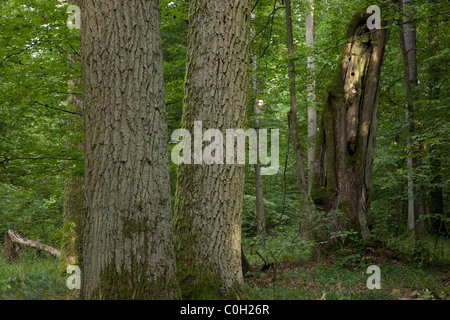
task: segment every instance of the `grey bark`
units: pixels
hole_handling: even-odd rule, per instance
[[[232,164],[209,164],[179,164],[175,206],[175,239],[177,263],[183,296],[193,299],[215,299],[240,297],[242,293],[243,279],[241,260],[241,232],[244,186],[244,165]],[[191,0],[190,5],[189,34],[182,127],[193,133],[194,121],[201,121],[204,129],[219,129],[226,137],[226,129],[246,129],[247,96],[249,83],[251,18],[250,0],[241,1],[227,0],[220,1],[204,0]]]
[[[159,6],[158,1],[130,0],[90,1],[80,1],[81,21],[82,84],[84,91],[85,127],[85,213],[82,282],[81,297],[85,299],[172,299],[178,297],[173,239],[169,171],[168,138],[167,132]]]
[[[307,59],[308,75],[307,88],[308,92],[307,96],[308,104],[308,187],[311,189],[314,169],[314,148],[317,131],[317,112],[315,108],[316,102],[316,98],[315,89],[316,85],[315,74],[315,60],[313,55],[308,55]],[[305,25],[306,31],[305,33],[306,43],[311,50],[314,48],[314,0],[307,0],[307,11]]]
[[[415,232],[416,240],[420,241],[423,235],[424,223],[418,218],[425,212],[425,205],[420,186],[419,187],[414,176],[419,165],[419,158],[414,155],[414,150],[420,147],[420,141],[412,141],[412,136],[416,133],[415,116],[417,111],[414,103],[418,81],[417,57],[416,40],[416,28],[412,18],[414,12],[413,7],[414,3],[410,0],[400,0],[399,3],[402,15],[400,26],[400,36],[404,65],[404,78],[406,98],[406,113],[408,133],[407,142],[407,148],[409,152],[407,160],[408,170],[408,229]]]

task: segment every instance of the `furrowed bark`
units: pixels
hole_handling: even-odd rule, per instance
[[[82,82],[84,92],[85,124],[85,211],[83,261],[81,299],[173,299],[179,297],[176,276],[171,209],[168,143],[166,116],[159,6],[158,1],[132,0],[127,1],[113,0],[88,1],[84,0],[80,2],[82,26],[81,31]]]
[[[237,298],[242,296],[243,279],[241,261],[241,230],[244,184],[244,165],[232,164],[179,164],[175,206],[175,244],[179,277],[184,297],[190,299],[206,299]],[[191,0],[190,7],[189,36],[182,127],[193,133],[194,121],[202,121],[203,129],[220,129],[223,135],[225,144],[226,129],[246,129],[247,94],[249,81],[250,47],[250,1],[233,1]]]

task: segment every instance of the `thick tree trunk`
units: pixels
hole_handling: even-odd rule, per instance
[[[85,203],[86,213],[84,227],[83,267],[81,297],[85,299],[172,299],[178,297],[172,227],[167,126],[166,121],[160,17],[158,1],[130,0],[91,1],[83,0],[80,4],[82,25],[81,30],[82,81],[84,91],[85,143]]]
[[[312,184],[314,168],[314,147],[317,131],[317,112],[315,108],[316,101],[315,86],[316,88],[315,71],[315,60],[313,55],[309,55],[307,59],[308,73],[308,88],[307,86],[308,94],[308,187],[311,188]],[[314,47],[314,0],[308,0],[307,5],[307,11],[305,25],[306,31],[305,33],[306,43],[312,50]]]
[[[235,298],[240,296],[243,284],[243,278],[241,262],[241,230],[244,184],[244,165],[232,164],[181,164],[178,169],[178,176],[175,205],[175,243],[178,269],[183,296],[190,299],[208,299]],[[226,137],[226,129],[245,129],[250,60],[250,1],[233,1],[191,0],[190,5],[189,38],[182,127],[193,133],[194,121],[202,121],[203,129],[218,129]]]
[[[369,31],[366,24],[367,16],[366,12],[357,14],[353,17],[347,32],[348,42],[341,57],[335,76],[334,81],[328,88],[328,101],[323,111],[316,145],[315,160],[315,170],[312,189],[312,197],[317,207],[331,214],[331,232],[349,231],[353,229],[366,238],[369,234],[368,212],[372,187],[372,171],[377,120],[377,108],[380,76],[385,47],[390,29],[385,29]],[[343,219],[336,215],[334,210],[340,210],[346,215]],[[326,232],[323,236],[325,240],[330,240],[330,234]],[[320,234],[315,236],[321,238]]]

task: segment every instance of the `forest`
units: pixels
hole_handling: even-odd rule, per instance
[[[448,116],[450,51],[449,2],[441,0],[99,0],[0,0],[0,300],[142,300],[199,301],[398,300],[450,300],[450,153]],[[191,303],[175,310],[179,314],[209,313]],[[244,312],[270,313],[269,305],[253,306]],[[225,314],[239,312],[230,305]]]

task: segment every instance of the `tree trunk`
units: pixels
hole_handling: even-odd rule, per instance
[[[92,1],[82,0],[80,4],[82,25],[81,30],[82,81],[84,91],[85,143],[85,215],[81,299],[172,299],[178,297],[172,227],[167,126],[166,121],[160,17],[158,1],[129,0]]]
[[[4,239],[5,255],[7,258],[9,262],[11,262],[17,258],[18,254],[18,248],[15,243],[11,238],[8,231],[6,233],[5,231]]]
[[[431,145],[429,153],[431,158],[430,162],[431,168],[432,178],[431,182],[432,186],[430,193],[430,213],[440,215],[440,218],[435,218],[431,219],[432,231],[433,234],[449,235],[449,231],[443,219],[445,214],[444,209],[444,200],[442,184],[442,159],[441,150]],[[429,71],[430,76],[429,89],[430,98],[433,100],[440,100],[441,91],[438,86],[440,70],[441,66],[435,61],[430,62]],[[433,52],[437,52],[438,46],[438,31],[440,26],[435,17],[431,16],[428,20],[428,29],[429,27],[428,39],[429,49]],[[429,9],[432,15],[437,14],[438,13],[437,4],[434,0],[429,0]]]
[[[403,17],[400,24],[400,36],[404,65],[404,78],[406,98],[407,102],[406,107],[406,113],[408,133],[407,142],[407,148],[409,152],[407,160],[408,168],[408,229],[415,232],[417,242],[422,240],[424,229],[424,222],[418,218],[424,213],[425,205],[421,188],[414,179],[419,163],[419,158],[414,155],[415,149],[420,148],[420,142],[416,141],[411,141],[416,132],[415,117],[416,112],[414,104],[415,97],[415,93],[418,83],[417,58],[416,45],[416,30],[414,22],[410,21],[413,13],[412,0],[400,0],[399,4]]]
[[[263,180],[261,170],[261,166],[258,162],[255,165],[255,174],[256,196],[257,223],[257,234],[260,235],[265,243],[266,237],[266,225],[264,205]],[[256,133],[259,137],[259,119],[255,119],[255,127]],[[261,107],[257,101],[255,104],[255,114],[259,114]],[[259,150],[257,147],[257,151]]]
[[[178,268],[183,297],[190,299],[205,299],[236,298],[241,296],[243,281],[241,261],[241,229],[244,187],[244,165],[232,164],[183,164],[179,164],[175,206],[175,243]],[[233,1],[191,0],[190,5],[189,38],[182,127],[192,133],[195,121],[202,121],[202,127],[206,129],[219,129],[225,137],[225,129],[245,129],[250,60],[250,1]]]
[[[295,71],[295,67],[293,58],[294,50],[292,26],[291,7],[290,0],[286,0],[285,3],[286,23],[287,35],[287,46],[289,58],[289,81],[290,103],[289,119],[292,139],[296,157],[297,173],[297,177],[299,184],[299,188],[303,203],[303,208],[306,214],[306,236],[308,240],[312,240],[312,236],[309,231],[312,225],[312,210],[308,190],[302,153],[300,144],[297,120],[297,103],[296,92]]]
[[[355,230],[364,238],[369,235],[368,212],[372,187],[372,172],[377,120],[377,108],[381,67],[384,56],[385,47],[389,32],[389,28],[385,29],[369,31],[366,22],[368,16],[365,12],[354,15],[346,35],[348,42],[341,57],[335,76],[334,81],[328,88],[328,101],[323,111],[316,145],[315,158],[315,167],[312,191],[312,197],[317,207],[330,214],[331,222],[330,231],[322,235],[315,235],[318,239],[328,240],[331,245],[330,233]],[[333,210],[340,210],[346,215],[343,219]]]
[[[257,234],[261,236],[264,242],[266,238],[266,226],[264,204],[263,178],[261,171],[261,166],[258,161],[255,165],[255,178],[256,200]],[[252,68],[253,74],[252,74],[254,98],[254,117],[255,115],[254,125],[257,136],[259,136],[260,121],[259,116],[261,114],[261,110],[264,106],[264,102],[258,99],[258,86],[257,69],[258,61],[256,55],[252,55]],[[259,154],[259,144],[257,144],[256,149],[257,154]],[[254,17],[252,13],[252,20]]]
[[[84,180],[82,176],[77,176],[76,174],[66,178],[64,185],[64,208],[63,212],[64,220],[63,236],[62,243],[60,264],[61,271],[64,273],[69,265],[80,265],[82,262],[82,258],[83,222],[83,214],[84,210],[83,203],[83,188]]]
[[[66,272],[68,265],[79,265],[82,263],[83,217],[84,208],[83,205],[83,191],[84,180],[80,170],[73,170],[65,180],[64,189],[64,207],[63,212],[64,220],[63,235],[60,262],[60,268],[62,272]],[[83,123],[82,119],[78,114],[83,114],[82,101],[75,93],[75,89],[80,87],[80,79],[73,79],[68,82],[68,91],[69,95],[67,103],[67,109],[77,113],[68,115],[67,124],[72,136],[65,140],[67,148],[71,152],[83,150],[82,134],[83,130]],[[68,52],[68,62],[74,66],[77,60],[76,53]],[[70,5],[74,1],[69,1]]]
[[[308,88],[307,86],[308,94],[308,187],[311,188],[312,184],[314,168],[314,147],[317,131],[317,112],[315,108],[316,101],[315,86],[316,88],[315,71],[315,60],[313,55],[309,55],[307,59],[308,73]],[[305,25],[306,31],[305,33],[306,43],[312,51],[314,47],[314,0],[308,0],[307,5],[307,11]]]

